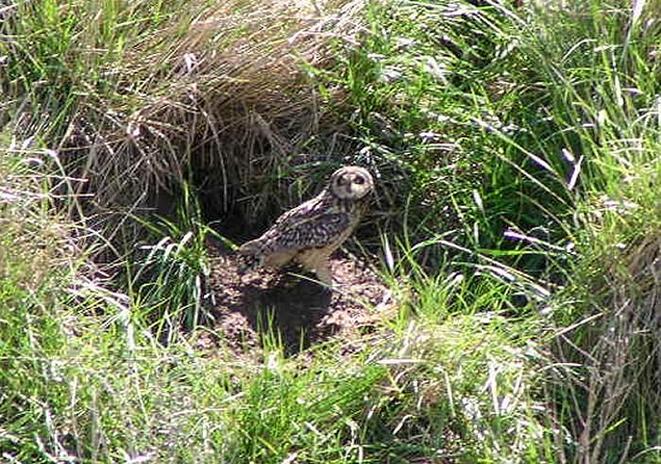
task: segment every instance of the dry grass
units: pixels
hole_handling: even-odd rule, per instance
[[[658,432],[658,422],[661,412],[661,368],[661,300],[661,241],[658,236],[652,236],[619,251],[606,271],[599,287],[591,289],[593,310],[587,313],[582,320],[569,327],[562,328],[556,338],[555,357],[557,363],[555,379],[559,382],[559,390],[568,395],[567,401],[557,403],[556,418],[570,413],[572,418],[570,434],[578,440],[573,462],[585,463],[610,462],[616,457],[621,462],[639,462],[636,453],[642,451],[632,446],[633,437],[654,437]],[[558,449],[562,449],[562,436],[558,435]],[[627,411],[638,411],[637,415],[627,415]]]
[[[11,278],[21,281],[23,290],[32,294],[48,280],[53,269],[67,266],[71,259],[80,255],[80,250],[72,238],[74,226],[51,215],[48,211],[51,198],[43,189],[45,179],[30,164],[39,163],[36,152],[32,158],[29,151],[10,143],[7,151],[0,156],[0,178],[2,182],[0,189],[0,227],[2,231],[0,244],[0,281]],[[50,176],[54,185],[65,180],[56,176]]]
[[[237,206],[239,215],[253,222],[284,205],[278,204],[291,181],[293,166],[314,161],[299,154],[308,140],[335,122],[325,120],[319,109],[318,98],[312,86],[307,84],[300,63],[320,66],[328,58],[324,51],[329,39],[354,34],[359,26],[351,21],[364,2],[353,2],[334,14],[318,16],[309,11],[296,10],[282,2],[272,2],[261,9],[235,13],[235,2],[203,13],[179,40],[165,64],[143,63],[151,47],[147,45],[128,61],[131,65],[123,72],[129,81],[144,68],[165,70],[162,76],[149,76],[141,80],[150,84],[140,91],[138,110],[104,109],[105,114],[119,112],[125,116],[109,125],[92,128],[100,152],[86,168],[83,177],[99,178],[96,200],[104,207],[122,204],[135,208],[154,206],[161,189],[166,191],[188,178],[201,187],[217,213],[226,213]],[[172,33],[165,28],[156,40],[168,40]],[[327,160],[334,155],[317,153],[313,160]],[[272,176],[280,177],[280,182],[273,182]],[[258,191],[259,196],[244,197]]]
[[[252,224],[267,220],[269,216],[296,201],[311,187],[301,175],[317,169],[319,164],[339,162],[347,152],[338,151],[336,144],[314,142],[320,137],[329,141],[342,124],[320,109],[320,98],[305,72],[305,67],[322,67],[330,62],[329,45],[338,40],[354,44],[362,26],[359,14],[367,3],[363,0],[318,2],[313,4],[272,1],[255,5],[235,0],[210,5],[199,2],[188,2],[186,9],[161,21],[148,35],[142,35],[138,24],[121,40],[109,32],[106,43],[98,43],[98,25],[92,24],[93,14],[104,15],[112,31],[121,30],[121,15],[75,2],[71,7],[82,25],[68,39],[73,42],[63,55],[67,74],[81,67],[75,87],[76,100],[64,112],[63,136],[57,149],[69,174],[87,180],[77,186],[78,193],[93,193],[93,200],[85,203],[85,211],[112,240],[121,228],[125,239],[131,235],[126,213],[139,216],[152,209],[169,214],[169,201],[185,180],[201,190],[211,217],[230,213]],[[24,134],[44,125],[43,121],[17,117],[15,123]],[[144,22],[149,17],[136,6],[135,17]],[[20,78],[14,81],[16,94],[20,93]],[[58,84],[71,79],[57,75]],[[31,104],[25,104],[26,112],[36,110]]]

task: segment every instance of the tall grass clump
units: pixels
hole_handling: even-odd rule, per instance
[[[80,190],[95,193],[85,211],[102,213],[94,219],[112,239],[117,234],[131,241],[130,224],[140,229],[139,222],[126,222],[125,213],[144,215],[144,210],[168,203],[169,195],[185,180],[204,187],[209,209],[216,216],[233,213],[251,224],[259,224],[262,217],[302,194],[309,186],[296,182],[297,190],[285,190],[292,180],[328,159],[325,151],[319,149],[310,157],[293,158],[318,133],[335,126],[331,120],[321,127],[317,95],[298,63],[321,65],[327,58],[323,51],[330,37],[351,37],[358,27],[361,2],[330,2],[308,7],[275,2],[262,3],[224,2],[212,5],[201,2],[140,2],[126,7],[122,2],[71,2],[66,5],[45,1],[11,4],[4,10],[3,32],[8,38],[0,48],[5,58],[3,86],[10,97],[28,96],[29,114],[40,116],[21,118],[20,131],[27,134],[41,133],[60,154],[68,173],[87,180]]]
[[[660,213],[656,187],[661,165],[658,158],[661,129],[659,124],[660,64],[656,56],[661,29],[653,2],[635,2],[632,6],[611,2],[587,2],[581,7],[542,14],[539,35],[531,45],[537,69],[546,82],[548,103],[535,99],[538,106],[555,127],[552,133],[537,143],[551,166],[566,164],[562,177],[571,201],[570,215],[555,228],[566,240],[554,243],[576,251],[575,258],[568,261],[570,272],[565,278],[554,311],[560,325],[553,355],[565,368],[554,369],[561,398],[556,416],[567,424],[576,440],[569,453],[581,462],[645,462],[658,458],[660,397],[654,384],[659,381],[654,364],[658,362],[659,326],[656,290],[658,284]]]
[[[655,2],[576,2],[571,5],[533,5],[517,10],[495,1],[481,8],[469,4],[403,2],[371,8],[368,23],[372,32],[363,47],[348,55],[343,67],[326,77],[326,86],[341,85],[348,94],[346,102],[356,108],[351,124],[366,145],[363,158],[397,168],[385,176],[394,192],[411,195],[406,213],[387,218],[391,224],[404,220],[404,248],[411,251],[389,260],[400,263],[420,302],[447,300],[447,284],[461,282],[462,273],[436,277],[433,269],[469,270],[494,277],[503,287],[480,284],[474,291],[486,310],[498,308],[506,314],[522,314],[531,309],[547,318],[558,337],[549,343],[548,359],[560,366],[548,370],[556,387],[550,398],[555,423],[561,427],[556,444],[560,461],[620,462],[657,456],[659,404],[654,371],[659,346],[657,309],[659,212],[657,187],[659,171],[659,24]],[[509,294],[505,302],[494,297]]]
[[[151,315],[144,316],[153,321],[153,331],[161,340],[171,340],[179,329],[192,330],[204,322],[207,317],[204,305],[208,298],[205,282],[210,273],[210,265],[206,249],[207,237],[215,234],[211,228],[204,223],[197,200],[189,190],[185,189],[172,219],[162,217],[145,222],[145,226],[150,233],[146,241],[155,244],[142,246],[142,253],[135,255],[135,264],[126,269],[130,283],[131,292],[141,304]]]

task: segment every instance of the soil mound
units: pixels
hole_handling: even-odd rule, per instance
[[[258,353],[264,336],[279,337],[287,354],[295,354],[315,344],[335,336],[347,337],[370,332],[385,312],[393,307],[391,293],[375,273],[363,264],[341,252],[337,252],[331,259],[331,267],[338,288],[332,290],[326,289],[314,281],[314,276],[305,274],[303,270],[295,266],[279,270],[261,269],[240,276],[236,256],[217,244],[209,244],[212,269],[207,283],[212,329],[201,335],[198,343],[210,349],[222,342],[242,354]]]

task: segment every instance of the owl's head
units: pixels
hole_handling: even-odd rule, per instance
[[[330,181],[330,189],[333,195],[341,199],[347,199],[358,200],[368,195],[374,188],[374,180],[370,173],[364,168],[356,166],[345,166],[335,171],[332,175]]]

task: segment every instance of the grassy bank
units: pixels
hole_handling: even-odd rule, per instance
[[[0,462],[444,463],[660,463],[659,294],[661,223],[658,188],[661,165],[660,3],[584,0],[571,5],[485,2],[331,2],[297,6],[278,2],[60,2],[43,0],[0,7],[0,124]],[[372,211],[347,249],[379,270],[398,304],[367,333],[350,339],[324,341],[294,356],[286,352],[273,328],[264,327],[259,356],[243,357],[227,346],[201,350],[198,335],[214,329],[205,311],[208,239],[238,243],[266,227],[282,210],[312,195],[331,170],[348,162],[367,166],[377,176],[378,190]]]

